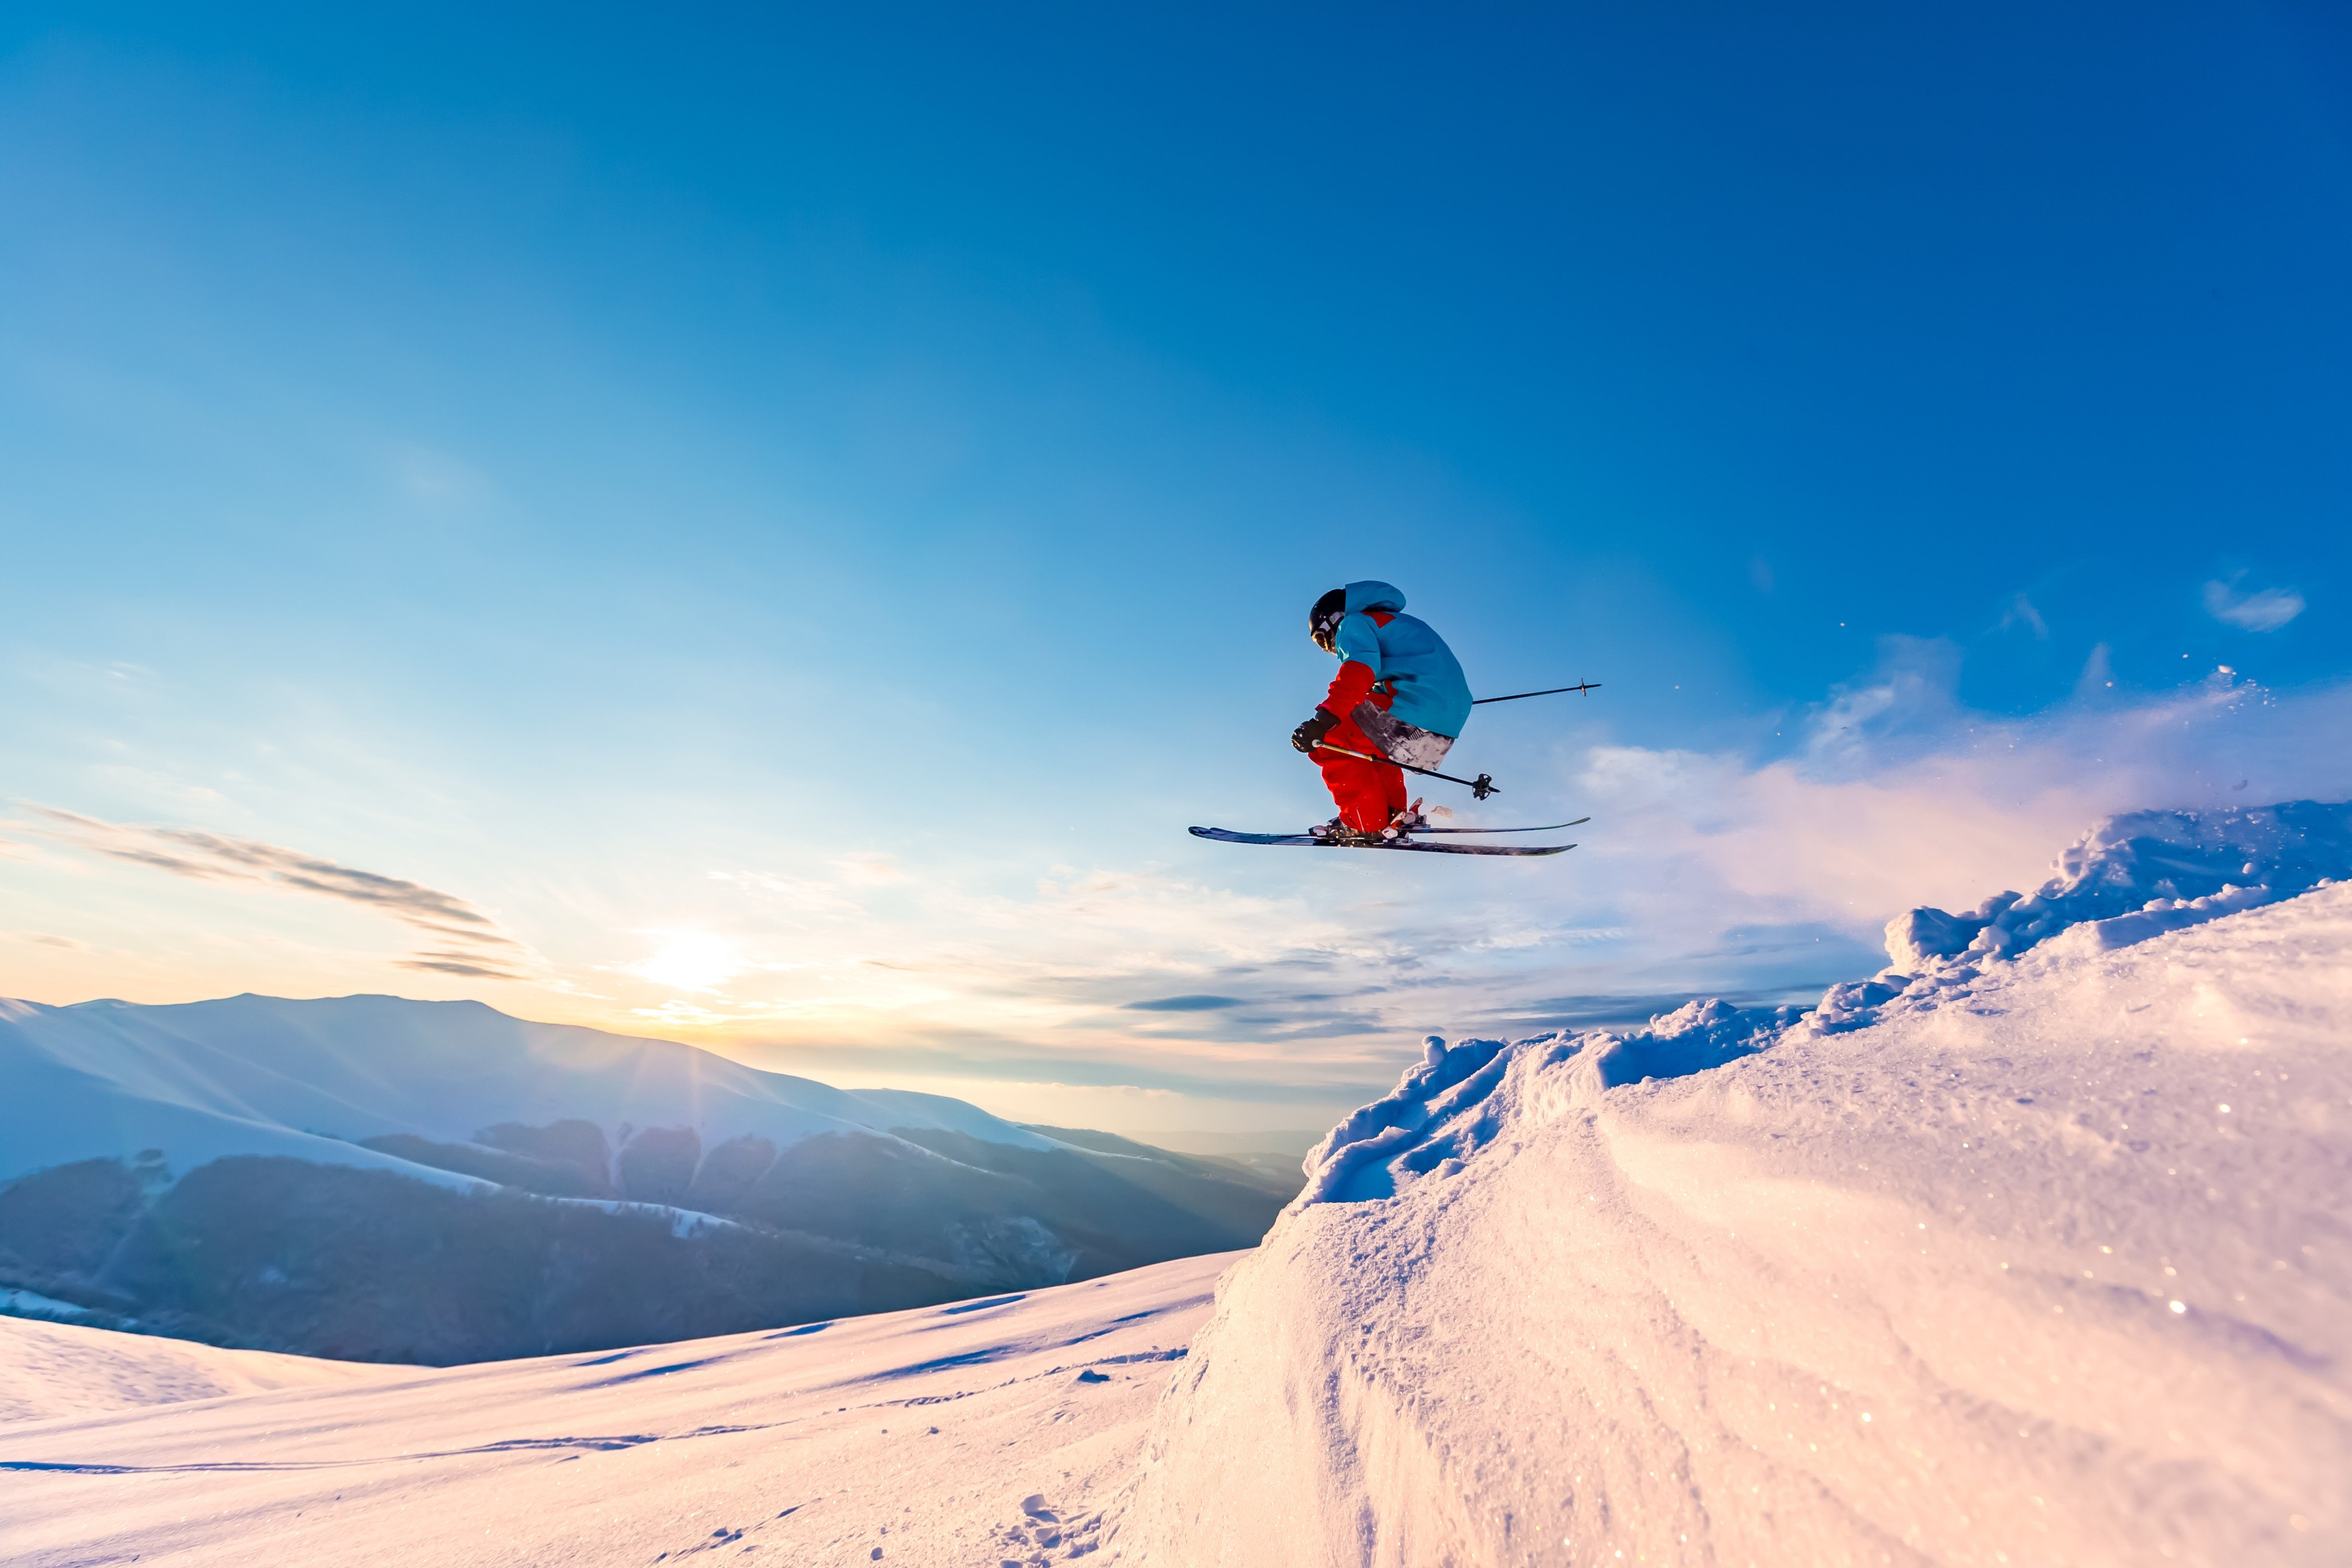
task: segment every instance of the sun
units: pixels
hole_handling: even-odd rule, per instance
[[[648,959],[630,967],[631,972],[654,984],[677,991],[708,992],[751,965],[728,940],[704,932],[672,931],[649,933],[662,937],[664,942]]]

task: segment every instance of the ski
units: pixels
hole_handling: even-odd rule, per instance
[[[1570,822],[1554,825],[1501,827],[1464,827],[1423,826],[1410,830],[1414,834],[1446,834],[1450,835],[1531,832],[1559,830],[1588,823],[1591,819],[1588,816]]]
[[[1189,828],[1192,835],[1213,841],[1254,845],[1373,849],[1471,855],[1530,857],[1555,855],[1575,847],[1574,844],[1545,847],[1432,844],[1408,839],[1358,843],[1343,843],[1306,834],[1256,834],[1198,826]]]

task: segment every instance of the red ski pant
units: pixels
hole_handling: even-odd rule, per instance
[[[1345,825],[1360,832],[1378,832],[1410,804],[1404,774],[1395,764],[1339,755],[1326,748],[1333,745],[1370,756],[1381,756],[1381,751],[1351,719],[1344,718],[1325,736],[1325,744],[1313,753]]]

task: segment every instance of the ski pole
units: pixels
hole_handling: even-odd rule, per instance
[[[1318,742],[1318,749],[1364,761],[1395,766],[1404,771],[1464,785],[1471,789],[1475,799],[1483,801],[1490,795],[1500,792],[1489,775],[1482,773],[1475,780],[1464,779],[1432,770],[1402,763],[1383,756],[1377,756],[1330,744],[1327,742]]]
[[[1588,683],[1580,682],[1575,685],[1537,691],[1475,700],[1473,705],[1517,700],[1570,691],[1587,692],[1599,688],[1601,683]]]

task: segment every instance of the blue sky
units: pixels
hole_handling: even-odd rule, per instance
[[[433,9],[366,22],[310,7],[16,7],[0,30],[0,993],[47,1001],[391,989],[700,1040],[815,1077],[947,1089],[1016,1114],[1129,1127],[1312,1126],[1391,1077],[1418,1036],[1627,1015],[1697,991],[1779,995],[1868,970],[1874,930],[1900,907],[2016,886],[2097,810],[2352,790],[2343,691],[2352,651],[2352,25],[2328,5],[1981,7],[1946,16],[1861,5],[1323,9],[1008,7]],[[1399,582],[1487,692],[1594,679],[1599,694],[1482,710],[1456,756],[1504,781],[1488,821],[1596,813],[1575,855],[1505,868],[1249,852],[1191,842],[1190,822],[1281,828],[1328,813],[1286,737],[1329,673],[1301,626],[1321,589],[1366,574]]]

